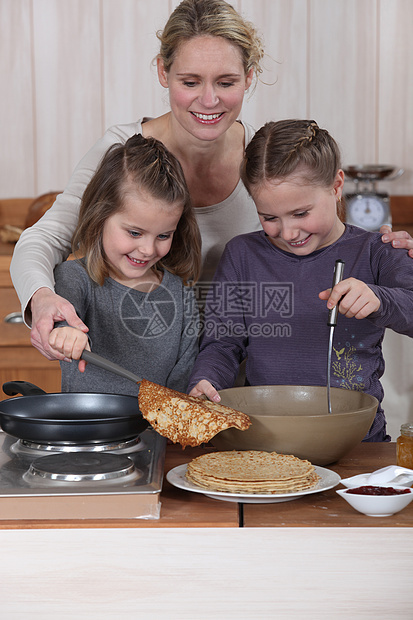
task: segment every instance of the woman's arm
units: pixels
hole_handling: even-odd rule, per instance
[[[54,204],[37,223],[23,232],[14,250],[10,270],[12,281],[21,302],[23,318],[26,324],[33,329],[32,344],[49,359],[56,359],[53,355],[48,342],[51,329],[55,321],[66,320],[68,324],[84,331],[84,324],[73,313],[73,307],[60,297],[54,294],[54,285],[53,268],[67,258],[71,250],[71,239],[77,224],[81,198],[101,159],[111,145],[120,142],[125,142],[128,138],[141,130],[140,122],[111,127],[83,158],[76,168],[64,192],[58,196]]]
[[[48,288],[42,288],[35,292],[32,298],[31,303],[33,311],[33,326],[31,332],[31,339],[32,345],[36,348],[49,360],[61,360],[66,359],[64,355],[58,352],[57,348],[51,348],[49,340],[50,334],[54,327],[55,323],[63,321],[72,327],[85,333],[89,330],[77,315],[74,306],[66,299],[58,295]]]
[[[409,233],[405,231],[401,231],[393,232],[390,226],[385,225],[380,228],[380,232],[382,235],[382,239],[383,243],[391,243],[393,247],[403,249],[407,249],[410,257],[413,258],[413,239]]]

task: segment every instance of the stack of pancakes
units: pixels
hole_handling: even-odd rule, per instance
[[[294,456],[268,452],[251,450],[249,451],[234,451],[209,453],[196,458],[188,464],[186,476],[189,481],[205,489],[223,492],[249,494],[270,494],[296,492],[314,487],[320,479],[314,467],[309,461],[300,459]]]

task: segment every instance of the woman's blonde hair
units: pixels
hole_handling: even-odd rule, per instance
[[[152,268],[163,268],[181,277],[186,284],[195,282],[199,276],[201,261],[201,241],[200,234],[191,203],[188,189],[180,163],[159,141],[153,138],[144,138],[141,134],[130,137],[125,144],[116,144],[111,146],[104,156],[99,166],[84,192],[81,204],[78,224],[72,239],[72,249],[76,257],[82,256],[86,257],[86,267],[90,278],[100,285],[113,269],[106,257],[102,242],[104,226],[108,218],[123,209],[125,193],[135,185],[138,192],[142,191],[154,198],[170,204],[172,208],[182,207],[182,214],[175,231],[169,253]]]
[[[243,19],[239,13],[229,4],[223,0],[183,0],[171,14],[163,30],[157,32],[157,36],[161,43],[158,58],[162,59],[165,70],[169,71],[181,44],[195,37],[209,35],[223,38],[239,48],[241,52],[245,74],[253,69],[256,79],[262,71],[261,62],[264,54],[262,42],[254,25]]]

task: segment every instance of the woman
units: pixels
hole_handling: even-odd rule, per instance
[[[84,190],[105,152],[113,143],[124,142],[135,133],[160,140],[181,162],[202,237],[203,270],[201,280],[210,281],[226,242],[236,235],[260,229],[255,207],[240,179],[239,170],[245,148],[255,131],[247,124],[237,121],[245,93],[260,73],[263,50],[261,41],[253,25],[245,21],[225,0],[183,0],[171,15],[163,31],[157,34],[161,44],[157,61],[158,77],[162,86],[169,89],[171,111],[160,117],[110,128],[78,165],[64,192],[40,221],[23,233],[16,247],[11,266],[12,279],[21,302],[25,320],[32,327],[31,336],[32,344],[49,359],[63,359],[50,350],[48,338],[55,321],[65,320],[72,326],[87,331],[86,327],[76,315],[73,306],[54,293],[53,268],[69,256],[71,238],[77,224],[80,201]],[[413,248],[411,239],[401,241],[402,247]]]

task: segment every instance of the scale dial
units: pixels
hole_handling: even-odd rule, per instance
[[[369,231],[378,231],[382,225],[391,225],[391,218],[389,200],[386,195],[359,193],[347,197],[346,202],[346,222],[352,224]]]

